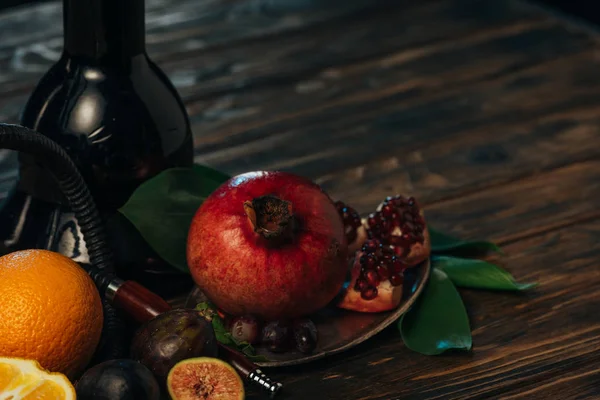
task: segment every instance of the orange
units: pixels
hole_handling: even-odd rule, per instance
[[[76,262],[58,253],[44,250],[25,250],[11,253],[0,257],[0,356],[9,356],[37,360],[42,367],[52,372],[60,372],[73,379],[80,374],[90,361],[99,342],[103,323],[103,311],[100,296],[91,278]]]
[[[0,400],[75,400],[76,396],[75,389],[67,377],[59,373],[50,373],[42,369],[38,362],[24,359],[5,357],[0,357]]]

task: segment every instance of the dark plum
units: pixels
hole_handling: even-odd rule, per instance
[[[194,357],[216,357],[218,353],[218,346],[212,324],[203,317],[198,311],[189,309],[177,309],[161,314],[140,327],[134,336],[131,348],[131,357],[145,365],[155,375],[160,385],[164,387],[169,370],[177,363],[182,360]]]
[[[312,353],[316,347],[318,339],[318,333],[317,329],[315,325],[311,320],[307,319],[300,319],[293,322],[293,332],[295,344],[296,348],[301,352],[307,354]]]
[[[85,372],[78,381],[75,386],[78,400],[160,400],[160,388],[155,378],[149,369],[140,363],[129,359],[115,359],[98,364]]]
[[[260,328],[258,320],[252,316],[247,315],[243,316],[233,317],[229,323],[229,328],[230,332],[234,339],[252,344],[256,344],[259,340],[259,336]]]
[[[292,326],[290,322],[281,320],[268,323],[264,326],[262,332],[261,343],[265,346],[272,352],[278,353],[288,351],[292,346]]]

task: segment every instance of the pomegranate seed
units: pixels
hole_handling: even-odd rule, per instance
[[[363,279],[358,279],[356,282],[354,289],[357,291],[361,292],[365,290],[368,286],[367,282]]]
[[[406,200],[401,196],[397,196],[394,200],[393,204],[397,207],[401,207],[405,205],[406,204]]]
[[[393,228],[393,224],[391,220],[387,219],[383,219],[381,223],[380,224],[380,228],[381,230],[386,232],[389,231]]]
[[[366,266],[368,269],[372,269],[376,266],[378,261],[376,257],[372,254],[369,254],[367,257]]]
[[[387,204],[382,208],[381,212],[384,217],[387,218],[391,217],[394,213],[394,209],[392,205]]]
[[[398,257],[394,257],[394,259],[392,263],[392,269],[394,272],[395,273],[402,272],[406,267],[406,266]]]
[[[365,278],[368,284],[376,287],[377,286],[379,285],[380,281],[379,277],[376,271],[372,270],[368,270],[364,275]]]
[[[373,287],[367,287],[365,290],[361,291],[361,297],[366,300],[371,300],[377,297],[377,288]]]
[[[367,222],[369,226],[369,227],[373,228],[377,226],[379,224],[380,220],[379,214],[377,213],[371,213],[368,217]]]
[[[391,284],[394,286],[398,286],[402,284],[403,282],[403,275],[400,273],[396,273],[392,275],[391,275],[389,279]]]
[[[373,239],[368,241],[365,244],[365,248],[370,251],[373,251],[377,249],[380,245],[380,244],[379,240]]]
[[[393,255],[394,253],[393,248],[388,245],[380,245],[380,248],[382,252],[384,255],[387,254]]]
[[[409,251],[408,247],[403,246],[399,246],[394,248],[396,257],[401,258],[406,255]],[[403,243],[404,245],[404,242]]]
[[[360,215],[353,208],[348,206],[344,203],[340,201],[336,201],[335,206],[343,222],[346,234],[347,243],[351,243],[355,241],[357,236],[357,230],[361,225]]]
[[[390,244],[393,246],[402,247],[405,245],[406,241],[406,240],[399,236],[392,236],[390,239]]]
[[[376,271],[380,279],[380,280],[384,281],[388,279],[390,275],[390,273],[387,267],[385,266],[379,265],[378,267],[377,265]]]

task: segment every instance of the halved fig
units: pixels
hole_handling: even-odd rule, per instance
[[[170,371],[167,378],[167,385],[169,394],[173,400],[244,400],[245,394],[243,383],[241,379],[232,366],[219,359],[207,357],[200,357],[183,360],[176,364]]]

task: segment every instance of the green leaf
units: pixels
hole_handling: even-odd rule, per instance
[[[434,267],[445,272],[454,284],[459,287],[500,290],[513,290],[517,291],[530,289],[538,285],[535,283],[517,283],[509,273],[498,266],[482,260],[467,259],[443,256],[433,256],[432,261]]]
[[[412,350],[427,355],[438,355],[450,349],[470,350],[472,346],[472,340],[468,316],[461,298],[457,290],[449,278],[443,271],[433,268],[427,286],[413,307],[405,314],[401,318],[398,324],[405,345]]]
[[[188,230],[195,213],[204,200],[216,189],[230,177],[212,168],[196,165],[191,168],[175,168],[164,171],[153,178],[141,184],[128,201],[119,211],[134,225],[141,235],[161,258],[177,269],[187,272],[186,245]]]
[[[432,250],[433,253],[437,253],[462,250],[495,251],[493,252],[503,253],[499,246],[491,242],[485,241],[466,241],[437,231],[429,227],[428,229],[430,235]]]
[[[246,342],[238,341],[228,332],[222,319],[218,314],[215,307],[211,304],[207,302],[198,303],[195,309],[201,312],[206,317],[211,320],[216,339],[222,344],[235,349],[243,353],[249,359],[256,362],[262,362],[269,361],[268,358],[261,355],[257,355],[253,346]]]

